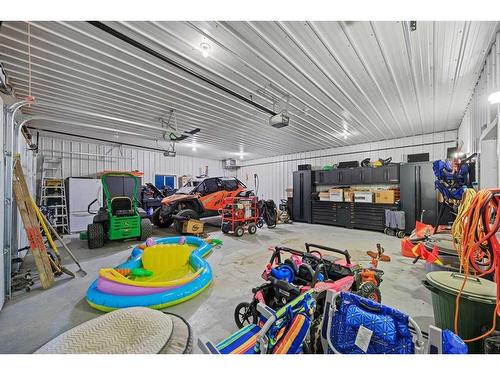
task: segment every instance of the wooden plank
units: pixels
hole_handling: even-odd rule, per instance
[[[45,245],[40,230],[38,220],[34,211],[30,194],[19,159],[14,161],[14,175],[13,190],[17,205],[19,211],[25,228],[31,250],[39,276],[42,288],[47,289],[54,283],[54,277]]]

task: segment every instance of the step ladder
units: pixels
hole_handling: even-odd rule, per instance
[[[62,173],[62,158],[52,158],[46,159],[44,158],[42,162],[41,188],[40,195],[39,206],[47,209],[47,216],[51,221],[56,230],[62,233],[69,233],[68,217],[65,185]]]

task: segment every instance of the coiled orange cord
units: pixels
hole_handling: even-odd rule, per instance
[[[493,313],[493,320],[491,329],[476,338],[463,339],[464,342],[471,342],[479,340],[488,336],[496,329],[496,316],[500,314],[500,245],[496,236],[500,225],[500,189],[493,190],[481,190],[474,196],[466,212],[460,217],[462,232],[460,237],[461,243],[459,250],[460,261],[464,272],[464,280],[459,291],[456,298],[454,328],[456,334],[458,335],[458,323],[460,299],[472,267],[474,272],[480,277],[495,272],[495,279],[497,286],[497,295],[496,306]],[[491,225],[491,218],[495,215],[495,221]]]

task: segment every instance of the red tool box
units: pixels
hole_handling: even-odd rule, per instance
[[[232,233],[239,237],[243,235],[245,231],[251,234],[255,234],[257,230],[257,223],[259,215],[257,207],[257,197],[226,197],[224,201],[223,209],[221,211],[222,220],[221,229],[223,233]]]

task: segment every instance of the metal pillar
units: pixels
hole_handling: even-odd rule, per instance
[[[5,267],[5,288],[7,297],[11,299],[11,280],[10,278],[12,267],[11,261],[13,252],[17,250],[17,230],[13,231],[16,227],[14,224],[17,219],[17,213],[14,209],[14,205],[12,189],[13,179],[13,162],[18,140],[15,136],[19,134],[19,126],[16,125],[15,116],[18,110],[33,101],[21,100],[4,109],[5,115],[5,133],[4,168],[5,172],[4,177],[4,213],[3,217],[4,225],[4,242],[3,251]]]
[[[10,280],[10,273],[8,273],[7,264],[7,254],[4,249],[5,249],[4,242],[6,234],[3,225],[0,229],[0,242],[2,251],[0,255],[0,269],[2,273],[0,279],[0,310],[4,303],[7,292],[7,281]],[[6,114],[6,108],[3,103],[2,97],[0,95],[0,149],[2,156],[4,151],[5,146],[4,142],[5,140],[4,135],[5,129],[4,125]],[[4,189],[0,189],[0,217],[4,219]],[[4,181],[5,159],[3,157],[3,164],[0,169],[0,181]]]

